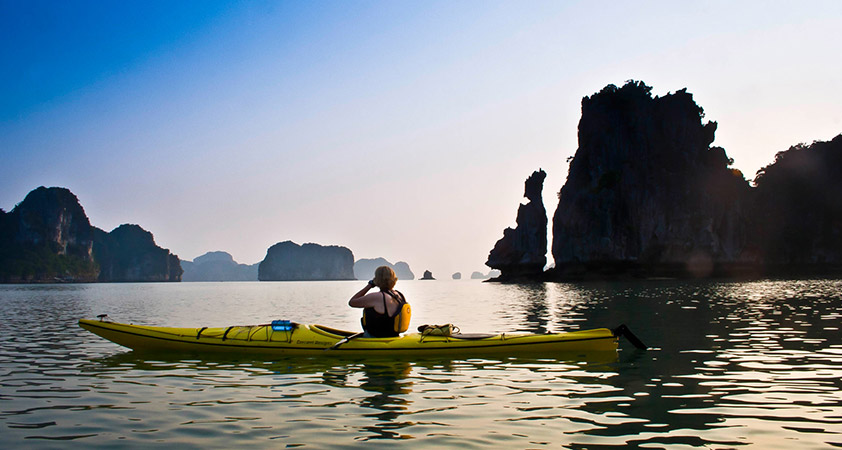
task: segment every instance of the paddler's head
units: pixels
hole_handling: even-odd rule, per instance
[[[387,291],[393,289],[398,279],[394,271],[390,267],[386,266],[381,266],[376,269],[375,274],[373,280],[374,284],[382,290]]]

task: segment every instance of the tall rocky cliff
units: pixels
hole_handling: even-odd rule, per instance
[[[155,245],[151,234],[136,226],[123,225],[109,234],[92,226],[76,196],[67,189],[55,187],[39,187],[28,194],[9,214],[0,210],[0,282],[13,283],[69,281],[78,282],[113,281],[180,281],[181,271],[177,257]]]
[[[100,264],[99,282],[128,282],[133,281],[156,282],[180,281],[183,271],[180,265],[178,257],[166,249],[160,248],[155,244],[153,235],[139,226],[130,224],[123,224],[109,233],[94,227],[95,238],[94,249],[95,260]]]
[[[274,245],[268,249],[265,259],[258,266],[258,280],[263,281],[297,281],[320,280],[354,280],[354,260],[353,253],[348,248],[337,246],[322,246],[311,242],[300,246],[292,241],[286,241]]]
[[[651,271],[697,272],[701,276],[708,275],[718,266],[753,261],[754,256],[743,251],[746,234],[746,216],[745,205],[749,191],[749,185],[740,172],[729,168],[731,161],[722,148],[709,146],[714,141],[715,122],[702,123],[704,113],[685,89],[659,98],[651,96],[651,88],[640,82],[630,82],[620,88],[610,85],[600,92],[582,100],[582,114],[579,124],[579,147],[570,164],[567,181],[559,194],[559,205],[554,215],[552,253],[556,263],[556,271],[577,271],[584,267],[605,271],[630,268]]]
[[[774,162],[760,170],[756,178],[751,208],[752,232],[747,246],[773,271],[804,268],[823,269],[817,266],[842,266],[842,134],[827,142],[815,142],[809,146],[801,144],[777,154]]]
[[[546,263],[547,239],[547,230],[548,220],[542,197],[543,183],[546,177],[546,173],[539,169],[526,180],[524,196],[529,200],[527,204],[521,204],[518,209],[516,221],[517,225],[515,229],[507,228],[503,231],[503,236],[495,245],[489,255],[486,265],[494,269],[500,270],[502,279],[524,276],[532,276],[541,274]]]
[[[842,138],[806,146],[797,146],[779,154],[774,163],[760,171],[753,189],[723,150],[713,145],[716,122],[703,123],[704,113],[685,89],[662,97],[652,97],[651,88],[640,82],[630,81],[621,88],[611,85],[582,101],[582,115],[579,124],[579,147],[570,164],[567,181],[559,194],[559,204],[553,218],[552,253],[557,266],[550,274],[551,279],[588,274],[599,276],[626,273],[645,275],[708,276],[713,275],[758,274],[782,268],[787,270],[807,265],[842,264],[842,167]]]
[[[86,215],[76,196],[67,189],[40,187],[30,192],[10,213],[0,212],[0,281],[7,282],[96,281],[99,268],[94,260],[92,251],[94,238],[92,228]]]

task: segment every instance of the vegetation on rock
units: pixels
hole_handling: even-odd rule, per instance
[[[181,271],[177,257],[155,245],[152,234],[135,225],[122,225],[111,233],[107,233],[92,226],[76,196],[67,189],[55,187],[39,187],[28,194],[24,200],[8,213],[0,211],[0,282],[11,283],[50,282],[139,281],[180,281]]]

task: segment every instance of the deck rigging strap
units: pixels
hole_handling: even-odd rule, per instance
[[[224,333],[222,337],[222,341],[225,341],[228,333],[235,327],[233,326],[229,326]]]
[[[197,341],[201,336],[202,332],[208,328],[209,327],[202,327],[198,332],[196,336]]]
[[[254,326],[249,326],[249,332],[248,330],[246,341],[251,341],[253,336],[262,328],[266,326],[264,325],[252,325]],[[267,333],[267,342],[268,340],[268,331]]]

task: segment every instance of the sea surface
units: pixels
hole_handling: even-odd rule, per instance
[[[137,448],[160,447],[211,448],[574,448],[714,448],[804,449],[842,447],[842,280],[709,281],[658,280],[606,283],[500,285],[473,281],[402,281],[397,285],[413,306],[413,325],[453,323],[464,332],[534,331],[540,333],[626,325],[652,349],[641,352],[622,340],[617,355],[572,358],[555,356],[459,359],[360,359],[265,357],[219,358],[197,355],[137,354],[78,328],[77,319],[106,314],[115,321],[164,326],[220,326],[264,323],[275,318],[358,330],[360,313],[347,307],[347,300],[364,282],[299,282],[19,285],[0,285],[0,448]]]

